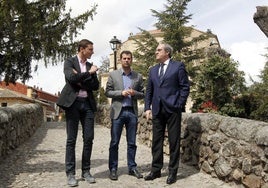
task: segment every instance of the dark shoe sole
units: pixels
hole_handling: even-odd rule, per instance
[[[138,179],[143,178],[143,175],[138,176],[133,173],[129,173],[130,176],[133,176],[137,178]]]
[[[82,177],[81,176],[81,180],[86,181],[91,184],[97,183],[96,182],[95,177],[93,181],[93,179],[91,180],[87,180],[86,178]]]
[[[77,184],[73,184],[75,185],[68,184],[69,187],[77,187],[79,185]]]
[[[152,181],[153,180],[161,177],[161,174],[157,175],[153,176],[155,177],[151,177],[145,176],[144,179],[146,181]]]
[[[169,185],[172,184],[176,182],[176,180],[172,181],[169,181],[165,182]]]
[[[75,184],[71,184],[67,183],[69,187],[77,187],[78,186],[78,182]]]
[[[117,181],[118,179],[119,178],[115,177],[110,176],[109,178],[114,181]]]

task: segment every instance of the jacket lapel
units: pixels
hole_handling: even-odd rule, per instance
[[[86,63],[86,69],[87,71],[90,70],[90,69],[92,65],[91,63],[87,62]]]
[[[131,83],[131,87],[134,88],[136,87],[137,79],[137,73],[134,71],[132,71],[131,74],[132,74],[131,77],[132,79]]]
[[[124,90],[123,78],[122,74],[122,70],[120,69],[116,70],[120,73],[116,74],[119,75],[118,80],[119,82],[118,83],[122,90],[123,89]]]
[[[171,69],[172,71],[172,66],[173,62],[170,60],[168,65],[164,65],[167,66],[166,70],[163,76],[162,82],[160,83],[160,79],[159,74],[157,71],[158,75],[158,79],[160,84],[160,86],[166,78],[166,77],[169,73]],[[158,66],[158,70],[159,72],[160,65]]]
[[[155,71],[155,75],[157,78],[159,84],[161,84],[160,81],[159,73],[160,65],[159,63],[156,67]]]
[[[73,65],[74,63],[74,68],[77,72],[81,73],[80,65],[79,64],[78,58],[76,55],[74,58],[74,62]]]

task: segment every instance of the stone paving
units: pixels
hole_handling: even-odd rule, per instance
[[[0,161],[0,188],[57,188],[68,187],[66,179],[64,162],[65,158],[65,148],[66,134],[64,122],[48,122],[41,126],[32,137],[18,148],[11,152],[10,155]],[[162,177],[151,181],[144,181],[144,179],[137,179],[127,174],[128,172],[126,158],[126,139],[122,134],[119,151],[119,164],[118,173],[119,177],[118,181],[112,181],[108,178],[109,174],[108,165],[108,152],[110,137],[109,129],[99,125],[95,125],[95,136],[92,157],[92,166],[91,173],[96,179],[96,184],[90,184],[80,180],[81,172],[81,151],[82,147],[81,130],[79,132],[76,149],[76,154],[77,164],[76,177],[79,181],[79,188],[91,187],[106,188],[137,188],[135,187],[149,188],[168,187],[173,188],[177,187],[190,188],[235,188],[240,186],[228,184],[201,172],[190,166],[181,164],[179,169],[177,182],[171,185],[166,185],[168,157],[165,155],[165,163],[162,172]],[[137,142],[138,150],[137,148],[136,162],[141,173],[145,175],[150,171],[151,155],[150,148]]]

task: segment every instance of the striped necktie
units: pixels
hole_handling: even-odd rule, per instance
[[[160,82],[162,82],[164,74],[164,65],[166,64],[162,63],[160,66],[160,71],[159,76]]]

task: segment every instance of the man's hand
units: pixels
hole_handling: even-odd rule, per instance
[[[92,65],[89,71],[90,74],[93,74],[97,72],[98,71],[98,67],[96,65]]]
[[[146,116],[146,120],[149,121],[149,119],[152,119],[152,115],[151,110],[146,110],[145,112]]]
[[[135,94],[135,89],[134,91],[131,87],[130,89],[124,90],[122,91],[122,95],[125,97],[129,96],[127,95],[134,96]]]
[[[136,95],[135,94],[135,90],[134,90],[131,88],[130,88],[127,90],[129,95],[132,96]]]

